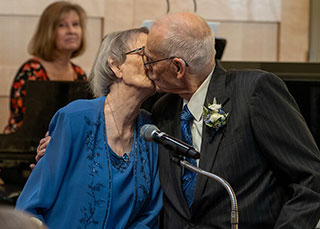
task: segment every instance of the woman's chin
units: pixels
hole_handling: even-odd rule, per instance
[[[145,79],[143,82],[143,86],[141,87],[146,88],[156,91],[155,90],[155,86],[154,82],[148,79]]]
[[[156,92],[156,88],[154,84],[152,82],[151,84],[145,85],[144,86],[142,89],[147,92],[148,95],[151,96],[155,94]]]

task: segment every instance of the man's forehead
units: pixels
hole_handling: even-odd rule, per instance
[[[152,45],[151,44],[147,42],[145,47],[144,50],[145,55],[150,58],[151,57],[153,56],[152,47]]]
[[[146,44],[145,49],[145,54],[150,56],[151,57],[156,55],[157,45],[158,47],[160,43],[163,38],[163,37],[159,31],[151,28],[150,33],[148,35]]]

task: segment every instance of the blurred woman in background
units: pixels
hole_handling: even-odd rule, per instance
[[[5,128],[4,133],[8,134],[16,131],[22,125],[26,107],[25,107],[26,85],[28,80],[52,80],[63,81],[86,80],[86,76],[84,72],[81,68],[70,61],[71,58],[81,55],[85,49],[85,34],[86,14],[82,7],[78,5],[63,1],[59,1],[51,4],[44,11],[41,16],[35,33],[29,45],[28,51],[33,57],[25,62],[19,69],[16,75],[11,89],[10,100],[10,115],[8,124]]]

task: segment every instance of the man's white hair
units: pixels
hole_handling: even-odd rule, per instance
[[[158,26],[162,27],[164,32],[162,38],[161,42],[157,43],[157,50],[162,53],[159,53],[163,56],[169,57],[173,56],[182,58],[190,66],[191,72],[199,72],[203,67],[211,63],[215,55],[215,38],[213,32],[205,20],[198,16],[193,14],[192,18],[193,20],[183,17],[176,17],[175,14],[172,18],[168,19],[165,23],[165,27],[163,28],[164,23],[160,22],[155,22],[153,26],[157,27]]]

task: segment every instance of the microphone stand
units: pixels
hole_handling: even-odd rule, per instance
[[[231,228],[234,229],[238,229],[238,206],[236,196],[230,184],[224,179],[216,175],[203,170],[194,166],[185,160],[175,157],[177,156],[172,156],[171,160],[178,165],[186,168],[190,170],[199,174],[201,174],[210,178],[216,181],[222,185],[224,187],[228,194],[231,201]]]

